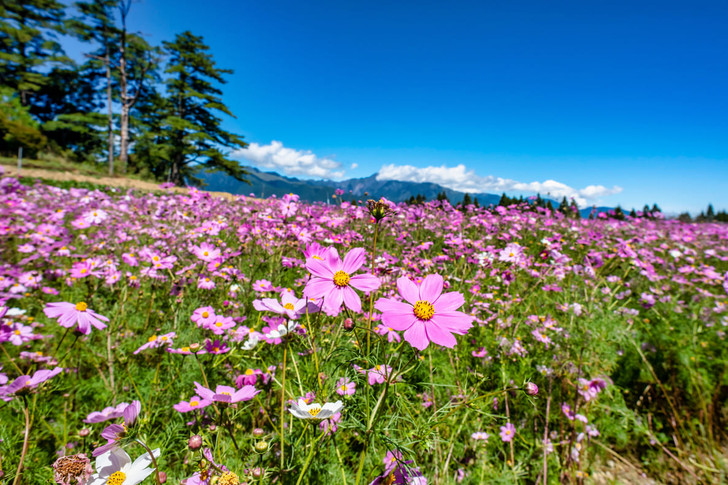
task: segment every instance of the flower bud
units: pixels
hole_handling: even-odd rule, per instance
[[[344,322],[343,326],[346,331],[350,331],[354,329],[354,321],[350,318],[346,318],[344,321]]]
[[[528,395],[534,396],[538,394],[539,390],[538,386],[535,383],[531,382],[527,382],[524,389]]]
[[[262,453],[266,452],[268,449],[268,444],[266,441],[262,440],[255,443],[254,447],[257,452]]]
[[[164,472],[158,472],[159,483],[163,484],[166,483],[167,479],[167,474]]]
[[[254,436],[259,437],[264,435],[264,430],[260,428],[254,428],[252,432]]]
[[[254,478],[259,478],[263,476],[264,472],[264,471],[262,468],[258,467],[252,469],[252,474]]]
[[[194,435],[188,439],[188,447],[193,451],[198,449],[202,446],[203,442],[202,437],[198,435]]]
[[[90,430],[87,428],[83,428],[77,432],[80,437],[85,437],[89,435],[90,434]]]

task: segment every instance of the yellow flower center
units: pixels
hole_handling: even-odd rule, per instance
[[[254,370],[252,369],[247,369],[245,372],[245,374],[249,376],[254,374]]]
[[[206,256],[210,255],[209,254],[208,251],[204,251],[203,255]]]
[[[340,270],[335,273],[333,279],[334,284],[339,287],[343,287],[348,286],[350,279],[350,278],[349,274],[345,272]]]
[[[340,388],[341,391],[344,392],[347,390],[347,386],[346,385],[342,385]]]
[[[158,336],[154,335],[148,338],[148,342],[153,342],[158,339],[157,338],[157,337]]]
[[[294,305],[291,303],[286,303],[283,307],[288,310],[294,310]]]
[[[189,405],[192,407],[195,407],[199,405],[200,404],[199,401],[195,400],[191,401],[190,401]]]
[[[85,268],[83,270],[82,268],[80,272],[83,274],[85,274],[87,271]]]
[[[209,312],[205,311],[202,313],[202,317],[204,318],[208,318],[209,316]]]
[[[15,330],[14,333],[16,335],[20,335],[21,333],[21,331],[19,330]]]
[[[85,312],[87,310],[88,306],[85,302],[80,302],[75,305],[76,310],[81,312]]]
[[[218,328],[222,326],[223,324],[223,322],[221,321],[219,321],[215,323],[215,326],[219,327]]]
[[[417,318],[424,321],[427,321],[431,319],[435,312],[434,307],[430,302],[422,300],[418,300],[414,306],[414,313]]]
[[[321,408],[315,407],[308,409],[308,412],[311,416],[315,418],[320,412],[321,410]]]
[[[106,482],[106,485],[122,485],[126,479],[126,475],[125,473],[120,471],[117,471],[112,474],[111,474]]]
[[[238,475],[232,472],[224,472],[220,477],[218,481],[218,485],[239,485],[240,483]]]
[[[231,393],[227,392],[223,391],[225,392],[222,392],[219,394],[231,396]]]
[[[321,257],[317,255],[313,255],[312,258],[312,259],[323,260],[323,258],[321,258]]]
[[[153,259],[154,262],[155,260],[155,262],[160,260],[161,259],[157,256],[155,256],[151,259]]]

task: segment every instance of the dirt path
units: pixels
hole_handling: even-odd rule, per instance
[[[95,184],[126,188],[132,188],[147,191],[161,190],[158,184],[155,183],[121,177],[93,176],[80,174],[67,171],[60,171],[32,168],[22,168],[20,175],[22,177],[31,177],[62,181],[70,181],[94,183]],[[0,164],[5,176],[15,177],[18,175],[16,166],[4,164]],[[234,199],[234,195],[226,192],[207,192],[214,197],[221,197],[230,200]],[[179,187],[171,189],[178,193],[186,193],[187,189]]]

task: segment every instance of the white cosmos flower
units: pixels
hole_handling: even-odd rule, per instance
[[[338,412],[343,408],[343,403],[339,401],[322,405],[318,403],[307,404],[303,399],[299,399],[296,403],[292,404],[289,411],[295,416],[302,419],[325,419],[329,418]]]
[[[266,338],[271,339],[281,338],[294,331],[298,327],[298,323],[289,319],[287,326],[281,323],[276,329],[265,335]]]
[[[242,348],[244,350],[251,350],[256,347],[259,341],[258,337],[251,336],[243,343]]]
[[[151,458],[147,452],[140,456],[133,462],[127,453],[122,448],[117,448],[98,456],[95,463],[96,471],[88,485],[137,485],[143,481],[155,471],[150,466],[152,462]],[[153,453],[156,460],[160,455],[160,449],[155,449]]]

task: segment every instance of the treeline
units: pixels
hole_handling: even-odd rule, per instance
[[[716,213],[712,204],[708,204],[707,210],[703,211],[693,219],[690,214],[686,212],[683,213],[678,216],[678,219],[684,222],[720,222],[724,223],[728,222],[728,213],[724,210],[719,211]]]
[[[218,68],[202,37],[186,31],[154,47],[127,23],[133,0],[106,0],[80,1],[68,6],[55,0],[3,0],[0,4],[0,153],[13,156],[21,147],[30,158],[48,151],[77,162],[106,163],[109,174],[135,172],[180,185],[200,181],[195,175],[202,169],[220,170],[240,180],[246,173],[228,152],[247,146],[242,137],[221,128],[221,115],[234,116],[223,103],[221,87],[233,70]],[[71,36],[85,45],[84,62],[75,62],[66,55],[59,40]]]

